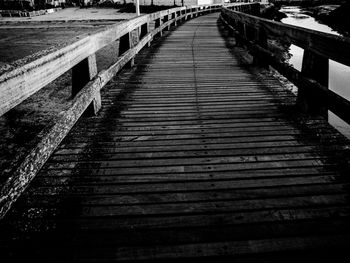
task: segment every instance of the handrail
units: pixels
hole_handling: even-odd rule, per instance
[[[76,42],[24,65],[19,66],[13,70],[0,75],[0,117],[8,111],[48,84],[79,63],[90,56],[94,55],[97,51],[106,46],[121,38],[125,35],[136,29],[140,30],[144,25],[146,33],[141,37],[150,37],[155,31],[147,31],[146,24],[149,30],[149,24],[154,21],[167,19],[167,22],[158,24],[159,29],[155,30],[162,30],[170,24],[193,15],[201,14],[213,11],[218,11],[221,5],[207,5],[205,6],[194,6],[174,8],[134,18],[122,23],[111,26],[99,32],[81,39]]]
[[[70,69],[72,69],[72,89],[73,97],[67,110],[60,113],[31,143],[33,148],[13,169],[10,176],[0,190],[0,219],[5,216],[11,206],[24,190],[83,113],[88,107],[95,114],[101,106],[100,91],[122,67],[132,65],[134,57],[142,48],[150,43],[155,36],[160,35],[171,26],[200,15],[221,10],[221,4],[210,5],[192,6],[174,8],[138,17],[116,25],[111,26],[102,31],[82,39],[68,46],[44,56],[32,62],[19,66],[15,69],[0,76],[0,116]],[[104,46],[114,43],[119,39],[119,56],[116,62],[107,69],[97,73],[95,53]],[[138,43],[133,43],[131,33],[137,31],[139,36]],[[155,26],[152,30],[151,23]]]
[[[282,39],[298,46],[304,49],[306,49],[318,54],[318,55],[323,56],[343,64],[350,66],[350,54],[349,50],[350,44],[350,39],[348,38],[304,28],[270,20],[258,17],[241,12],[238,10],[231,10],[228,8],[223,8],[223,12],[231,18],[237,21],[239,21],[250,27],[264,32],[268,37],[272,37],[275,39]]]
[[[311,113],[319,113],[327,117],[327,110],[329,109],[346,122],[350,124],[350,102],[334,92],[328,89],[328,81],[329,59],[336,61],[350,67],[350,39],[333,35],[269,20],[239,12],[233,7],[223,7],[221,11],[221,18],[224,23],[229,26],[239,39],[249,46],[256,60],[272,66],[292,82],[298,87],[298,103],[304,111]],[[304,49],[302,68],[301,72],[295,69],[291,66],[283,62],[272,52],[268,49],[268,39],[280,39],[296,45]]]

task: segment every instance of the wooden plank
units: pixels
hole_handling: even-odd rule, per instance
[[[105,175],[97,176],[94,174],[82,171],[78,172],[74,170],[50,170],[39,176],[38,182],[50,182],[50,178],[52,179],[52,183],[61,181],[74,183],[80,180],[88,182],[100,181],[102,182],[129,183],[133,182],[138,183],[150,183],[154,181],[159,182],[179,182],[188,180],[194,182],[198,181],[207,182],[215,181],[216,180],[221,181],[237,179],[251,179],[264,178],[300,176],[319,175],[334,175],[334,177],[340,180],[345,178],[341,178],[342,171],[334,171],[334,165],[321,165],[317,166],[313,165],[300,165],[300,162],[299,165],[274,168],[240,170],[234,171],[235,170],[209,171],[186,173],[156,173],[144,174],[140,173],[128,174],[121,174],[117,173]],[[69,180],[73,175],[75,180]]]
[[[86,185],[71,185],[68,187],[65,185],[36,185],[36,189],[30,191],[31,195],[36,196],[62,194],[68,190],[71,195],[85,195],[89,193],[93,193],[97,195],[106,194],[110,195],[117,194],[157,193],[178,192],[195,191],[218,190],[216,191],[231,189],[231,190],[253,188],[267,188],[283,186],[309,185],[312,184],[327,184],[333,182],[337,179],[337,176],[325,174],[327,175],[311,175],[290,177],[270,178],[257,178],[235,179],[223,181],[211,182],[187,182],[175,181],[167,183],[157,182],[159,183],[147,183],[131,184],[115,183],[103,184],[99,183],[95,184],[92,182]]]
[[[180,203],[206,201],[210,201],[247,200],[251,200],[269,198],[280,198],[298,196],[318,196],[324,194],[337,194],[346,193],[343,187],[350,184],[337,183],[337,184],[329,183],[331,184],[318,184],[283,186],[264,188],[236,189],[233,192],[230,188],[219,190],[214,190],[186,192],[166,192],[162,193],[146,192],[137,194],[127,193],[121,193],[110,195],[103,194],[83,195],[76,195],[68,193],[59,197],[51,194],[43,195],[39,198],[35,195],[27,194],[26,200],[22,200],[18,203],[18,207],[22,207],[25,209],[28,207],[58,207],[68,197],[73,207],[85,206],[124,205],[161,204],[162,203]]]
[[[347,243],[349,240],[347,236],[341,235],[339,236],[319,236],[297,237],[289,238],[269,239],[229,242],[208,244],[206,243],[190,244],[174,246],[158,246],[146,248],[127,248],[127,247],[119,249],[116,251],[105,248],[101,248],[93,254],[91,253],[82,253],[79,255],[85,259],[89,259],[93,256],[101,256],[105,261],[118,259],[119,260],[137,260],[158,259],[167,260],[177,258],[188,258],[222,256],[235,256],[251,254],[257,256],[265,253],[269,253],[281,251],[298,251],[308,249],[316,249],[321,250],[331,245],[337,244],[341,248],[345,248]]]
[[[323,120],[315,118],[309,122],[331,140],[320,143],[316,133],[293,120],[279,105],[278,94],[271,93],[268,87],[245,69],[238,67],[238,62],[227,49],[216,24],[217,16],[209,15],[190,21],[168,35],[169,39],[151,51],[145,49],[135,59],[135,66],[132,71],[123,70],[102,94],[103,101],[107,103],[97,116],[80,120],[58,149],[43,167],[28,189],[0,224],[0,250],[5,257],[18,250],[25,251],[26,258],[54,257],[59,261],[135,261],[172,260],[176,262],[218,262],[222,259],[254,262],[258,259],[274,258],[275,262],[301,257],[308,251],[313,255],[336,247],[344,253],[349,237],[348,165],[345,161],[348,155],[345,138],[340,139]],[[176,44],[180,51],[172,53]],[[201,74],[202,66],[206,62],[206,68]],[[271,88],[279,90],[275,83]],[[178,67],[185,62],[186,68]],[[145,43],[151,39],[145,36]]]
[[[99,73],[90,81],[86,84],[96,73],[95,59],[94,55],[96,51],[113,42],[117,39],[133,30],[138,29],[141,25],[150,20],[183,9],[183,7],[163,11],[133,19],[121,24],[115,25],[93,35],[80,40],[60,50],[56,51],[27,64],[18,66],[15,70],[5,73],[0,76],[0,93],[3,95],[0,100],[0,115],[6,112],[65,72],[72,67],[76,66],[73,72],[73,82],[74,95],[80,90],[76,97],[71,101],[71,105],[68,110],[62,113],[47,127],[40,134],[37,139],[33,143],[34,147],[14,171],[12,176],[5,181],[0,190],[0,219],[4,216],[12,204],[24,190],[48,158],[87,108],[89,104],[93,103],[93,114],[99,109],[101,104],[100,95],[100,91],[114,75],[142,49],[153,37],[161,28],[154,30],[144,37],[134,47],[130,48],[119,57],[116,63],[106,70]],[[87,77],[83,82],[78,85],[77,79],[81,80],[79,73],[83,67]],[[81,85],[85,85],[83,89]]]
[[[263,218],[265,223],[284,222],[290,222],[294,220],[321,220],[325,218],[332,218],[337,213],[341,219],[349,216],[350,208],[345,206],[345,207],[296,208],[289,208],[274,210],[264,210],[239,212],[233,213],[228,212],[224,213],[188,215],[151,216],[126,217],[102,218],[96,217],[92,220],[87,218],[82,218],[76,219],[72,218],[54,219],[47,219],[46,224],[43,226],[41,219],[27,219],[28,225],[33,225],[40,229],[40,226],[45,227],[49,227],[58,223],[67,226],[73,224],[79,224],[81,230],[99,229],[101,231],[107,230],[148,229],[179,228],[188,228],[192,227],[205,226],[209,227],[215,225],[219,221],[224,228],[227,225],[236,225],[261,223]],[[13,219],[12,223],[17,226],[26,223],[18,219]],[[34,230],[26,228],[26,231],[35,231],[35,227]]]
[[[277,209],[291,207],[311,207],[338,206],[347,205],[347,194],[334,194],[332,195],[313,195],[311,199],[310,196],[294,197],[272,198],[249,200],[227,200],[211,201],[191,202],[167,203],[145,204],[109,205],[93,206],[80,206],[78,210],[69,212],[71,217],[98,217],[121,216],[127,216],[129,217],[143,215],[151,215],[192,214],[204,213],[211,214],[227,212],[237,212],[252,211],[264,209]],[[62,214],[58,213],[55,208],[45,207],[40,207],[41,212],[45,214],[45,218],[64,218],[65,216],[64,209]],[[41,214],[33,214],[33,218],[42,218]],[[20,216],[17,210],[12,213],[13,215]]]

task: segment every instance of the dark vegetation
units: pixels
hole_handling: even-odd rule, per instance
[[[283,18],[287,17],[287,15],[282,12],[279,11],[280,7],[273,4],[265,6],[262,6],[260,16],[264,18],[272,20],[279,21]]]
[[[350,21],[349,17],[350,13],[350,2],[347,2],[336,9],[332,11],[327,14],[320,14],[316,15],[316,18],[325,23],[344,34],[344,35],[349,36],[350,34]]]
[[[302,7],[302,12],[308,15],[315,17],[320,22],[325,24],[331,27],[345,36],[350,36],[350,21],[349,17],[350,13],[350,1],[340,1],[336,0],[332,1],[328,1],[275,1],[267,5],[262,5],[261,12],[261,17],[272,20],[279,21],[287,16],[283,13],[279,11],[282,5],[282,4],[291,5],[297,5]]]
[[[333,5],[337,4],[339,5],[344,3],[348,1],[346,0],[270,0],[268,1],[278,7],[282,6],[283,5],[292,5],[304,7],[311,7],[323,5]]]

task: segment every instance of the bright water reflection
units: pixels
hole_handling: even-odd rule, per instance
[[[281,20],[281,22],[310,29],[316,30],[327,33],[338,35],[341,35],[326,25],[321,24],[312,17],[308,15],[304,14],[303,15],[300,7],[290,6],[282,7],[280,11],[285,13],[288,17]],[[338,94],[349,100],[350,100],[350,89],[349,85],[350,81],[350,68],[334,61],[330,60],[329,63],[329,88]],[[298,70],[301,71],[303,53],[303,49],[291,44],[289,52],[292,56],[289,60],[289,63]],[[329,112],[329,122],[340,131],[350,139],[350,126],[333,114],[334,113]]]

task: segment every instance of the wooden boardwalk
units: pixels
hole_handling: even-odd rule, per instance
[[[241,65],[226,46],[226,40],[220,33],[217,13],[200,17],[186,22],[153,47],[140,53],[135,70],[124,71],[109,84],[102,96],[102,108],[97,117],[81,119],[1,223],[0,251],[4,262],[20,259],[33,259],[37,262],[113,262],[158,260],[162,262],[276,262],[293,262],[300,259],[318,262],[325,258],[333,259],[349,246],[349,184],[347,176],[348,166],[345,161],[340,168],[337,156],[349,157],[344,146],[344,153],[334,140],[333,145],[320,144],[316,137],[290,120],[278,100],[285,99],[269,91],[265,84]]]

